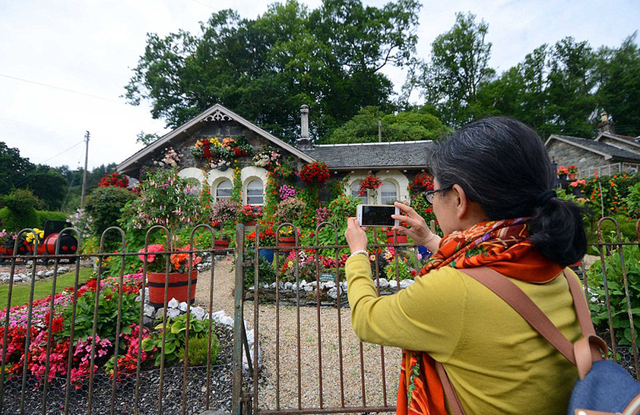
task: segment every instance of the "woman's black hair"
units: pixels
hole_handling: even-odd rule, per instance
[[[505,117],[491,117],[466,125],[437,146],[431,158],[430,169],[442,188],[460,184],[469,199],[480,204],[489,219],[494,220],[529,217],[528,223],[531,233],[530,239],[545,257],[564,266],[577,262],[585,255],[587,241],[581,214],[583,209],[571,202],[558,199],[550,193],[556,184],[556,173],[542,140],[532,129],[517,120]]]

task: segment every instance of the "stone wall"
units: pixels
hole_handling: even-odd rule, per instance
[[[548,148],[548,152],[551,160],[558,166],[568,166],[574,163],[578,168],[578,176],[589,176],[594,171],[604,166],[614,164],[605,160],[603,156],[591,152],[578,147],[570,145],[566,143],[554,140]]]

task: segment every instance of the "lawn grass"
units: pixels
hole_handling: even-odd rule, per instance
[[[11,307],[28,303],[30,294],[31,284],[14,284],[12,291]],[[34,288],[34,300],[47,297],[51,293],[53,282],[53,278],[46,278],[48,279],[36,281]],[[56,293],[61,292],[64,288],[75,285],[75,271],[63,275],[59,275],[56,281]],[[9,284],[4,284],[0,286],[0,309],[6,309],[9,288]],[[81,268],[79,275],[79,285],[90,279],[93,269],[91,268]]]

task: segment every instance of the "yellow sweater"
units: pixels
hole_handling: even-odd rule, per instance
[[[371,278],[371,271],[368,259],[365,255],[357,255],[347,260],[346,269],[352,325],[356,334],[362,341],[429,353],[436,361],[442,362],[467,414],[565,414],[572,388],[577,378],[577,370],[506,303],[485,287],[470,277],[451,267],[444,267],[415,280],[414,284],[394,295],[379,297]],[[565,278],[560,277],[546,284],[534,284],[512,279],[542,310],[559,329],[573,342],[580,337],[580,329]]]

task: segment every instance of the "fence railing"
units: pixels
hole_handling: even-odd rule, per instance
[[[296,227],[281,223],[279,230],[293,229],[294,241],[287,246],[279,235],[274,246],[260,246],[260,239],[245,243],[245,227],[238,224],[234,249],[215,249],[213,230],[204,224],[193,230],[189,248],[154,251],[149,236],[155,231],[164,232],[167,247],[173,239],[165,228],[157,227],[147,233],[144,253],[130,252],[122,231],[113,227],[107,232],[121,236],[117,249],[107,252],[103,236],[99,253],[81,254],[82,240],[72,229],[61,232],[74,234],[78,248],[62,252],[63,240],[38,253],[38,236],[31,252],[0,255],[0,309],[1,329],[0,413],[81,413],[94,414],[131,413],[135,414],[186,413],[198,414],[209,409],[223,409],[234,413],[275,414],[394,412],[401,351],[359,342],[352,330],[344,273],[344,241],[335,225],[323,223],[314,231],[314,238],[300,238]],[[581,276],[599,334],[611,344],[611,356],[638,379],[637,330],[640,326],[640,231],[636,222],[633,238],[612,219],[606,217],[598,223],[595,240],[590,246],[590,253],[576,269]],[[422,249],[377,232],[371,246],[375,282],[381,295],[392,294],[410,284],[410,268],[419,270],[427,255]],[[178,282],[168,271],[172,258],[164,256],[162,264],[155,262],[166,253],[184,259],[186,279]],[[194,247],[193,238],[199,232],[211,233],[210,243]],[[152,281],[152,271],[161,264],[160,283]],[[181,293],[193,301],[171,301],[173,293]],[[159,309],[152,307],[148,297],[160,294]],[[190,273],[198,268],[197,281]]]

